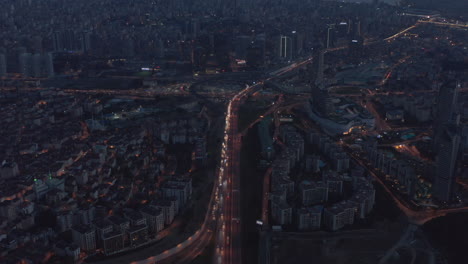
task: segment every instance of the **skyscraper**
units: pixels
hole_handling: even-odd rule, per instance
[[[434,196],[439,200],[447,202],[453,198],[453,191],[456,175],[455,176],[456,164],[460,140],[458,125],[457,123],[445,125],[439,138],[437,161],[436,177],[434,184]]]
[[[434,132],[434,137],[433,148],[435,152],[437,152],[439,143],[446,124],[451,122],[453,119],[456,107],[458,96],[458,88],[460,87],[460,83],[449,82],[441,86],[439,90],[437,108],[437,115],[435,119]]]
[[[6,76],[7,69],[6,68],[6,56],[4,54],[0,54],[0,78]]]
[[[287,36],[282,35],[280,36],[280,40],[279,53],[280,59],[289,60],[292,58],[292,40],[291,38]]]
[[[327,29],[327,33],[325,47],[327,49],[331,47],[333,42],[334,42],[333,39],[333,30],[334,24],[329,24]]]

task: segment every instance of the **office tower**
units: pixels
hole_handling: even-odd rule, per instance
[[[435,119],[434,131],[434,135],[433,148],[437,152],[440,139],[444,130],[445,124],[450,123],[453,119],[458,97],[458,90],[460,87],[460,83],[449,82],[441,86],[439,90],[437,108],[437,115]]]
[[[453,190],[456,176],[455,174],[460,138],[458,126],[458,122],[453,124],[444,125],[442,132],[439,138],[437,161],[436,176],[434,184],[434,196],[439,200],[447,202],[453,198]]]
[[[291,38],[287,36],[281,35],[280,38],[280,42],[279,53],[280,59],[289,60],[292,58],[292,40]]]
[[[4,54],[0,54],[0,78],[5,77],[7,72],[6,57]]]

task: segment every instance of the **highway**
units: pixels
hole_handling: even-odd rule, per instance
[[[460,24],[445,22],[441,22],[432,20],[426,21],[428,20],[420,20],[417,22],[421,23],[432,24],[441,26],[445,26],[455,28],[467,29],[468,28],[468,24]]]
[[[225,119],[224,138],[222,145],[219,170],[214,185],[205,221],[199,230],[188,240],[174,248],[164,251],[163,253],[141,261],[132,263],[137,264],[153,264],[165,260],[161,263],[184,263],[188,262],[202,252],[213,236],[212,231],[215,235],[215,263],[221,264],[242,263],[241,238],[241,226],[242,220],[240,214],[240,179],[239,174],[241,141],[242,137],[238,129],[238,111],[245,98],[263,84],[263,80],[240,91],[229,100]],[[437,210],[416,211],[412,209],[392,193],[379,177],[372,172],[373,168],[367,168],[377,180],[392,197],[398,206],[408,217],[411,223],[421,224],[433,218],[441,216],[451,212],[468,211],[468,208],[460,208]],[[267,81],[285,74],[304,66],[312,61],[312,57],[299,62],[294,62],[289,65],[269,73],[264,81]],[[391,41],[414,28],[419,24],[415,24],[385,39],[385,41]],[[346,49],[346,47],[330,48],[325,52],[331,52]],[[380,128],[385,130],[386,124],[382,121]],[[365,43],[370,45],[381,41]],[[363,162],[351,155],[359,163]],[[366,164],[361,164],[366,168]]]
[[[384,41],[390,41],[395,39],[409,31],[415,28],[416,28],[417,24],[413,25],[393,35],[389,37],[384,39]]]
[[[241,226],[240,203],[240,153],[242,142],[242,132],[238,128],[238,113],[241,105],[247,96],[260,89],[264,82],[297,69],[311,62],[313,58],[308,58],[302,61],[293,63],[287,66],[268,74],[268,78],[244,89],[238,93],[229,101],[226,114],[226,121],[224,135],[223,147],[221,155],[221,165],[219,179],[222,187],[218,212],[220,220],[217,225],[218,229],[218,233],[216,241],[216,263],[222,264],[226,263],[230,264],[242,263]]]
[[[208,244],[210,240],[214,237],[216,246],[215,251],[215,263],[224,264],[232,264],[242,263],[241,238],[240,193],[240,154],[242,135],[238,130],[238,114],[240,106],[249,94],[253,93],[262,86],[264,82],[281,76],[304,66],[312,61],[312,57],[299,61],[294,62],[287,66],[269,73],[265,79],[236,93],[228,102],[225,119],[224,136],[221,153],[219,170],[213,186],[212,194],[210,200],[204,222],[199,230],[182,243],[157,255],[151,257],[144,260],[132,262],[132,264],[143,264],[170,263],[177,260],[177,263],[183,263],[195,258]],[[328,53],[337,50],[345,49],[347,47],[340,47],[327,50]],[[151,93],[137,94],[134,91],[132,95],[141,96],[151,96]],[[407,28],[399,33],[401,34],[411,29]],[[391,37],[392,38],[399,36],[398,33]],[[408,209],[404,205],[402,208]]]

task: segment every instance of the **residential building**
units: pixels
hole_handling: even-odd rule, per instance
[[[79,225],[72,228],[73,241],[81,248],[81,250],[89,252],[93,252],[96,248],[96,233],[94,228],[88,225]]]

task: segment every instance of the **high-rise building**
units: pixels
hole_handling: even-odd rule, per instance
[[[82,33],[75,33],[74,31],[70,30],[66,30],[62,31],[57,31],[52,34],[52,43],[54,51],[58,52],[67,51],[77,51],[83,49],[83,39]],[[85,42],[87,38],[84,38]]]
[[[62,32],[61,33],[62,37],[63,49],[69,51],[74,51],[79,50],[80,47],[79,46],[80,44],[74,31],[70,30],[66,30]]]
[[[292,58],[292,52],[293,48],[292,44],[292,40],[291,38],[287,36],[281,35],[280,38],[279,55],[280,59],[289,60]]]
[[[54,32],[52,36],[53,47],[54,51],[63,51],[64,47],[63,46],[62,36],[60,32]]]
[[[276,223],[280,225],[286,225],[291,224],[292,220],[292,207],[288,204],[285,202],[281,202],[277,203],[273,202],[271,205],[272,211],[272,217],[275,222]]]
[[[112,223],[108,220],[104,218],[99,218],[101,219],[96,219],[93,224],[93,226],[95,229],[95,231],[97,239],[97,243],[98,247],[102,247],[103,245],[103,239],[105,234],[113,231],[113,227]]]
[[[32,62],[32,55],[29,53],[21,53],[19,56],[19,71],[22,75],[24,77],[30,77],[33,71]]]
[[[297,226],[299,230],[311,230],[320,229],[321,225],[321,222],[323,207],[319,205],[320,206],[308,207],[304,207],[299,209],[297,213]]]
[[[200,20],[196,18],[193,18],[191,22],[192,26],[192,38],[195,39],[199,36],[200,26]]]
[[[324,210],[324,224],[329,230],[335,231],[342,228],[347,225],[351,225],[354,223],[355,215],[357,211],[357,207],[355,203],[351,201],[342,201],[341,203],[335,204],[331,207]]]
[[[437,108],[437,115],[435,119],[434,132],[434,136],[433,149],[437,152],[443,132],[444,134],[445,125],[453,120],[454,114],[456,107],[458,96],[458,90],[460,86],[459,82],[456,83],[450,82],[441,86],[439,90]]]
[[[81,50],[84,52],[89,52],[87,51],[91,50],[91,33],[86,31],[81,34],[80,42],[81,40]]]
[[[266,61],[265,60],[265,39],[261,36],[260,35],[256,37],[256,38],[247,49],[246,61],[247,65],[255,69],[264,65]]]
[[[182,208],[185,204],[186,204],[191,195],[192,189],[192,184],[190,179],[173,179],[166,181],[161,188],[163,195],[164,198],[168,198],[175,197]],[[178,211],[177,209],[176,212]]]
[[[334,38],[334,32],[333,27],[334,29],[334,24],[329,24],[327,30],[327,34],[326,38],[325,47],[327,49],[333,46]]]
[[[165,50],[164,43],[162,39],[157,39],[156,42],[156,57],[159,58],[164,58],[165,54]]]
[[[354,26],[352,34],[352,37],[355,38],[361,37],[361,23],[358,19],[358,21],[354,21]]]
[[[292,51],[292,57],[295,58],[300,55],[303,51],[304,45],[304,34],[295,30],[291,32]]]
[[[43,55],[44,66],[46,73],[45,71],[46,76],[50,78],[50,77],[54,77],[54,73],[53,56],[50,52]]]
[[[37,78],[40,77],[41,77],[42,67],[42,55],[37,53],[32,56],[32,76]]]
[[[317,67],[317,73],[315,81],[315,84],[318,88],[323,89],[323,78],[324,66],[324,62],[325,50],[321,50],[323,51],[320,51],[319,56]]]
[[[316,155],[307,155],[305,159],[305,166],[306,172],[311,172],[315,173],[320,171],[320,156]]]
[[[96,235],[95,230],[93,227],[85,225],[80,225],[73,228],[72,229],[73,241],[80,246],[81,249],[85,251],[94,251],[96,248]]]
[[[103,234],[102,241],[102,248],[104,252],[104,254],[109,255],[118,252],[124,248],[124,234],[120,231],[115,230],[117,231],[113,231]]]
[[[249,36],[243,35],[236,37],[236,44],[235,48],[236,58],[239,59],[245,60],[247,57],[247,51],[252,41],[250,40],[253,39]]]
[[[4,54],[0,54],[0,78],[5,77],[7,72],[6,57]]]
[[[300,183],[299,188],[300,193],[301,201],[304,206],[308,206],[319,203],[326,202],[328,199],[328,188],[326,184],[320,181],[318,182],[304,181]]]
[[[41,53],[43,51],[43,47],[42,43],[43,41],[42,37],[38,36],[35,36],[31,38],[32,50],[36,53]]]
[[[174,218],[176,214],[175,204],[170,201],[166,199],[161,199],[163,200],[159,200],[155,201],[152,207],[162,210],[164,216],[164,220],[166,225],[170,225],[174,219]]]
[[[72,228],[73,222],[73,214],[69,211],[65,211],[57,213],[57,225],[60,232],[63,232],[68,230]]]
[[[143,208],[140,211],[146,219],[146,221],[148,228],[148,232],[151,234],[155,234],[162,230],[164,227],[164,215],[162,210],[161,209],[157,209],[153,207],[148,206]]]
[[[35,78],[44,77],[54,77],[53,57],[52,53],[48,53],[42,54],[37,53],[32,55],[28,53],[24,53],[19,56],[20,73],[25,77],[37,77]]]
[[[311,102],[312,104],[313,110],[322,116],[327,117],[334,111],[334,105],[332,99],[329,94],[327,90],[322,90],[317,87],[313,87],[312,92],[312,98]]]
[[[437,150],[438,148],[436,175],[434,185],[434,196],[439,200],[447,202],[453,198],[453,192],[456,175],[455,175],[458,152],[460,141],[460,135],[458,130],[458,124],[449,124],[444,126],[444,128],[439,136]]]

